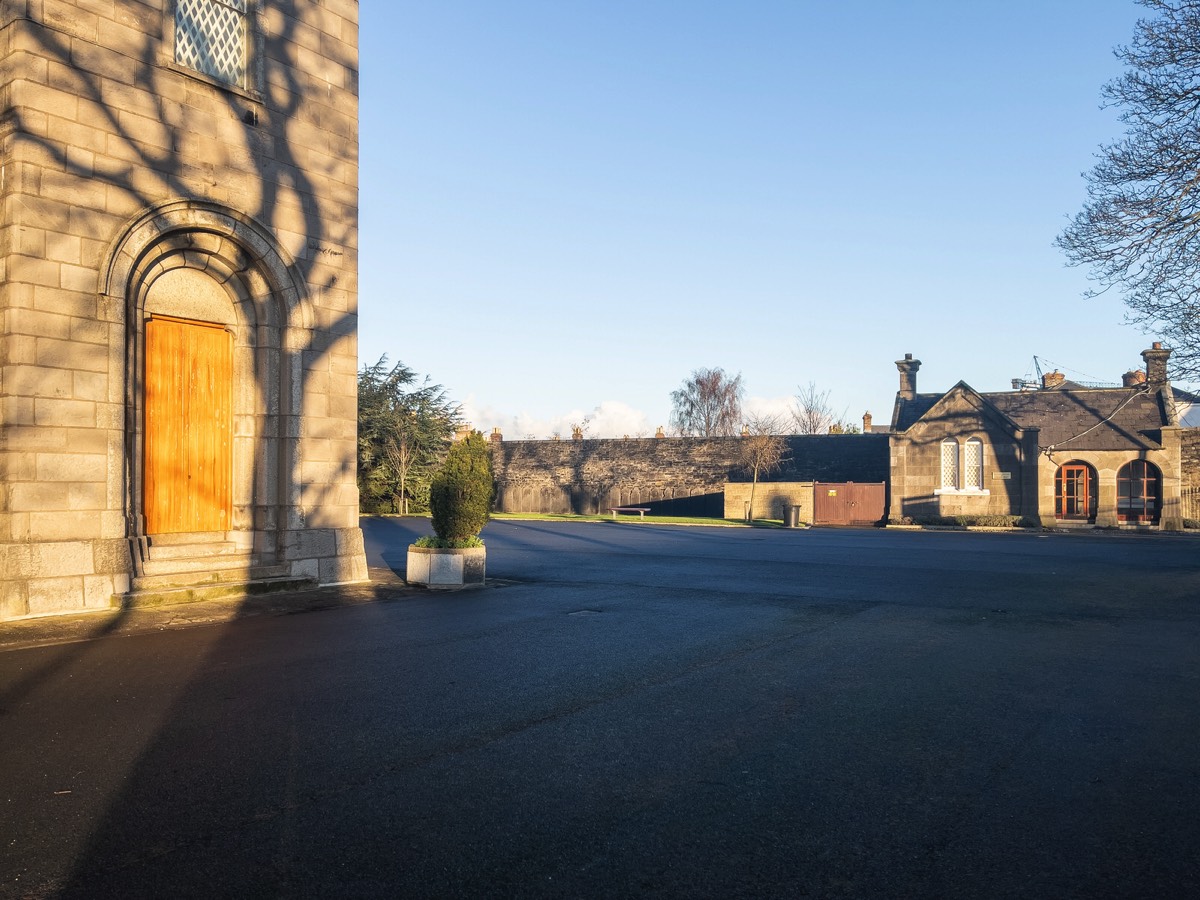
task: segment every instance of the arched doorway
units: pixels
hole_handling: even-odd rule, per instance
[[[1125,465],[1119,470],[1117,478],[1117,514],[1119,522],[1133,524],[1158,524],[1160,518],[1162,503],[1162,480],[1160,471],[1152,464],[1143,460],[1133,460]]]
[[[300,383],[300,354],[287,351],[301,342],[289,335],[311,326],[302,284],[266,230],[251,219],[201,201],[174,201],[157,206],[131,225],[110,256],[103,288],[113,307],[123,308],[126,328],[126,469],[123,487],[135,578],[171,574],[176,566],[190,573],[189,553],[219,566],[263,573],[281,562],[285,539],[282,528],[291,521],[298,490],[294,482],[299,406],[292,386]]]
[[[1095,522],[1097,510],[1097,477],[1094,467],[1082,461],[1071,461],[1059,467],[1055,477],[1055,518],[1062,521]]]

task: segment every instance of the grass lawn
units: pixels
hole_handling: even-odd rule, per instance
[[[751,524],[742,519],[734,519],[703,517],[669,516],[659,516],[647,515],[644,519],[634,514],[620,514],[615,518],[610,514],[585,515],[565,514],[519,513],[493,513],[491,518],[499,520],[511,519],[517,520],[591,521],[612,524],[650,524],[693,525],[735,527],[783,527],[782,520],[755,519]]]
[[[615,519],[609,514],[586,515],[527,513],[492,513],[491,518],[495,520],[572,521],[639,525],[643,524],[664,525],[783,528],[783,520],[757,519],[750,523],[742,519],[672,516],[647,516],[643,519],[636,515],[622,514]],[[412,518],[428,518],[428,515],[413,515]]]

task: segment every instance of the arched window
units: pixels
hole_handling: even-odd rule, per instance
[[[1119,470],[1117,478],[1117,513],[1119,522],[1146,524],[1157,524],[1160,517],[1162,489],[1160,472],[1155,466],[1143,460],[1133,460]]]
[[[956,490],[959,485],[959,447],[956,440],[948,438],[941,443],[941,472],[940,485],[943,490]]]
[[[976,437],[968,440],[964,446],[963,473],[963,482],[962,486],[964,490],[982,491],[984,486],[983,473],[983,442]]]
[[[984,484],[983,440],[972,437],[961,444],[955,438],[945,438],[939,446],[939,458],[940,468],[938,485],[934,494],[974,493],[988,494]]]
[[[1095,470],[1089,464],[1079,461],[1073,461],[1058,467],[1055,478],[1055,518],[1061,520],[1094,522],[1096,517],[1097,497],[1097,478]]]

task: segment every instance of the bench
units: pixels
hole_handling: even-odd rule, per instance
[[[630,513],[637,512],[640,518],[644,519],[645,513],[650,512],[651,508],[629,507],[611,507],[610,510],[615,520],[617,517],[618,513]]]

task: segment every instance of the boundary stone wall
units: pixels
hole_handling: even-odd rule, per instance
[[[729,482],[749,482],[749,477],[738,460],[739,438],[591,439],[564,441],[497,441],[492,444],[496,486],[495,509],[500,512],[524,512],[596,514],[612,506],[644,505],[660,501],[722,493]],[[784,465],[759,483],[794,482],[828,481],[883,482],[888,480],[888,435],[864,434],[860,435],[795,435],[786,437],[788,452]]]
[[[1179,431],[1181,444],[1180,451],[1180,465],[1182,476],[1182,486],[1185,490],[1190,489],[1200,490],[1200,428],[1184,428]]]
[[[1180,438],[1180,468],[1181,476],[1180,493],[1182,518],[1195,521],[1200,520],[1200,428],[1181,428],[1179,432]]]

